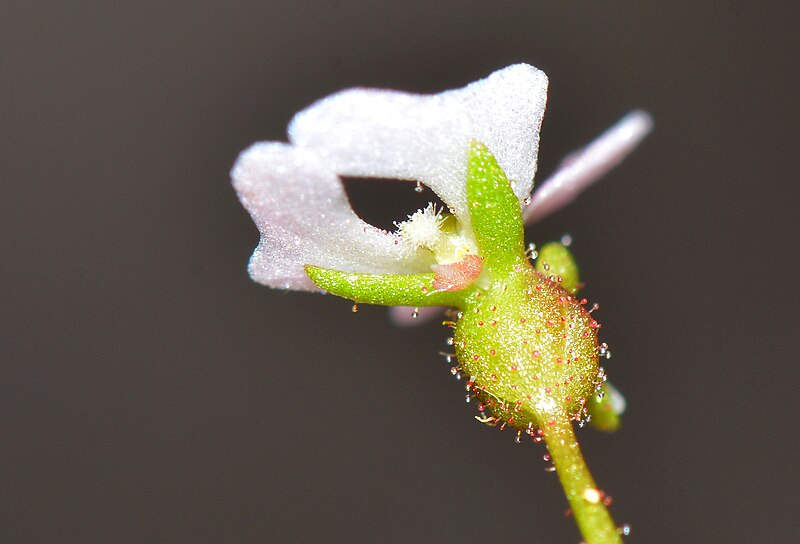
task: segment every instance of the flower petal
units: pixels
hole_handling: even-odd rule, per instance
[[[565,159],[560,167],[553,175],[543,182],[532,196],[530,206],[524,211],[524,217],[527,224],[540,220],[568,204],[584,190],[616,166],[631,152],[652,129],[653,121],[648,112],[636,110],[629,113],[582,150],[574,152]]]
[[[540,128],[546,102],[547,79],[544,73],[529,65],[519,64],[508,67],[463,88],[434,95],[417,95],[388,90],[366,89],[345,90],[321,100],[295,116],[289,127],[289,140],[299,147],[315,150],[340,175],[416,180],[428,185],[449,207],[462,223],[467,224],[465,180],[467,167],[467,153],[470,141],[475,140],[488,146],[509,179],[520,201],[529,195],[535,174]]]
[[[417,265],[398,237],[367,224],[355,214],[349,204],[341,181],[324,160],[310,151],[279,143],[259,143],[242,152],[231,172],[233,184],[241,201],[252,217],[261,234],[261,240],[250,260],[249,273],[255,281],[276,288],[319,291],[306,275],[303,266],[312,265],[349,272],[380,273],[408,273],[430,271]]]

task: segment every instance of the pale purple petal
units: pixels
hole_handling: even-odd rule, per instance
[[[402,326],[411,326],[429,322],[444,312],[445,308],[439,306],[421,307],[417,309],[406,306],[394,306],[389,308],[390,316],[391,320],[397,325]],[[416,317],[413,316],[416,312]]]
[[[316,265],[349,272],[402,273],[429,271],[429,267],[421,267],[414,262],[398,237],[378,229],[362,221],[351,208],[340,180],[327,163],[311,151],[279,143],[258,143],[241,153],[231,173],[233,184],[241,201],[252,217],[261,235],[261,240],[250,260],[249,273],[255,281],[276,288],[318,291],[304,272],[304,265]]]
[[[561,165],[559,170],[541,184],[531,197],[531,203],[524,212],[525,220],[528,224],[539,220],[558,210],[570,202],[585,189],[604,175],[623,160],[641,141],[652,130],[653,122],[648,112],[637,110],[626,115],[616,124],[583,149],[569,155]]]
[[[326,160],[339,175],[416,180],[429,186],[450,208],[463,224],[469,224],[466,209],[466,156],[470,140],[476,140],[488,146],[511,181],[514,190],[521,201],[530,194],[536,166],[540,127],[546,103],[547,79],[544,73],[531,66],[520,64],[508,67],[463,88],[434,95],[419,95],[388,90],[356,89],[342,91],[320,101],[296,115],[289,127],[290,141],[299,147],[313,150]]]

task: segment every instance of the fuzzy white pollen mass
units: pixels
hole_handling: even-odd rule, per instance
[[[433,203],[429,203],[427,207],[416,212],[408,217],[408,220],[396,224],[400,238],[409,246],[414,249],[421,247],[433,249],[437,246],[444,235],[441,229],[444,219]]]

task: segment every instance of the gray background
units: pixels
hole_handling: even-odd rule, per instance
[[[634,106],[646,107],[655,117],[657,130],[629,161],[567,209],[529,230],[529,239],[541,243],[571,232],[591,300],[600,301],[603,335],[615,354],[607,369],[629,399],[629,411],[617,436],[580,432],[590,465],[602,486],[614,497],[613,514],[633,527],[631,542],[796,542],[798,474],[797,332],[798,8],[736,2],[302,1],[286,2],[57,3],[5,2],[0,7],[0,133],[2,272],[0,411],[0,542],[152,543],[209,542],[578,542],[555,476],[544,471],[542,446],[513,444],[512,434],[482,427],[438,354],[447,332],[437,325],[397,330],[379,307],[350,312],[350,303],[330,297],[272,291],[249,282],[244,267],[258,235],[228,184],[228,171],[238,152],[256,139],[282,139],[292,113],[336,89],[359,85],[432,92],[464,85],[512,62],[526,61],[546,70],[552,82],[540,153],[540,180],[570,151],[583,144]],[[350,183],[356,209],[370,220],[387,224],[414,210],[419,200],[409,185]]]

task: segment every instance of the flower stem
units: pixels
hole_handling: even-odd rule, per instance
[[[621,535],[605,505],[603,492],[598,489],[582,456],[571,422],[564,418],[552,419],[544,432],[544,438],[574,516],[581,533],[587,544],[618,544],[622,542]]]

